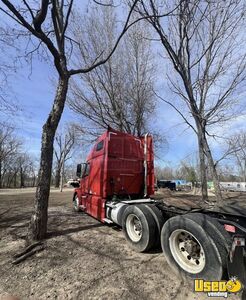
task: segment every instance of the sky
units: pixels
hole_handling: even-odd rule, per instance
[[[18,134],[23,140],[27,151],[34,156],[39,156],[40,151],[42,127],[47,117],[53,102],[55,91],[55,72],[53,67],[46,61],[39,61],[34,57],[31,74],[30,65],[23,63],[22,67],[17,69],[17,71],[12,78],[12,83],[13,94],[18,101],[21,111],[12,116],[0,115],[2,121],[9,120],[16,124]],[[185,159],[194,160],[197,154],[197,142],[194,132],[185,125],[178,114],[168,105],[158,100],[157,105],[156,113],[154,117],[155,121],[155,127],[160,133],[164,135],[168,143],[158,155],[157,164],[164,166],[177,167],[181,160]],[[165,98],[173,99],[173,95],[169,91],[165,82],[165,76],[159,73],[158,82],[158,93]],[[245,129],[245,124],[246,118],[244,117],[235,118],[231,123],[227,125],[228,129],[237,131]],[[79,118],[66,106],[59,126],[60,128],[65,124]],[[221,155],[221,145],[216,141],[211,140],[211,145],[216,156]],[[216,128],[217,133],[224,134],[225,128]]]
[[[53,102],[55,91],[55,73],[53,69],[49,64],[35,60],[33,64],[31,76],[29,66],[25,65],[15,74],[14,79],[15,83],[13,87],[14,94],[18,101],[21,111],[15,116],[13,116],[12,122],[16,125],[18,134],[23,139],[26,150],[34,156],[38,156],[40,152],[40,148],[42,127],[47,117]],[[173,164],[177,165],[184,157],[196,151],[196,141],[194,135],[191,130],[184,125],[175,111],[166,104],[159,101],[157,103],[155,129],[158,129],[164,135],[168,142],[161,153],[157,153],[159,157],[158,164],[165,165],[171,166]],[[61,128],[65,124],[80,118],[66,106],[59,126]],[[10,117],[3,114],[0,116],[2,120],[6,120]]]
[[[11,116],[5,114],[1,114],[0,117],[2,121],[11,121],[16,127],[18,135],[21,137],[25,145],[26,150],[35,156],[40,154],[40,148],[42,127],[52,106],[55,93],[55,73],[52,67],[47,63],[38,61],[36,58],[33,62],[32,73],[29,65],[24,64],[23,67],[17,69],[16,73],[11,77],[12,85],[11,84],[12,92],[10,96],[15,98],[20,110],[15,114]],[[71,120],[72,114],[66,107],[61,121],[61,125]]]

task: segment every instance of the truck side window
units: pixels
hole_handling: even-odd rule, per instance
[[[83,177],[85,177],[89,175],[90,169],[90,163],[87,163],[86,166],[85,173],[84,171]]]
[[[96,151],[101,151],[99,150],[103,149],[103,143],[104,145],[103,140],[99,142],[96,147]]]

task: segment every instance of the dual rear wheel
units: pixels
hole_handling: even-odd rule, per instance
[[[221,280],[226,269],[228,251],[228,246],[230,242],[230,237],[221,224],[214,219],[204,214],[195,213],[172,217],[166,221],[157,207],[153,205],[142,205],[131,205],[125,210],[122,220],[122,227],[126,238],[132,248],[138,252],[145,252],[161,245],[164,254],[169,264],[175,272],[192,278],[200,278],[212,280]]]

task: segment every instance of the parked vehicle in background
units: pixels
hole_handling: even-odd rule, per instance
[[[174,191],[176,190],[176,183],[168,180],[158,180],[157,183],[157,187],[160,188],[167,188]]]
[[[222,190],[229,191],[246,192],[246,182],[220,182],[220,187],[221,185]]]
[[[65,185],[63,186],[68,187],[79,187],[79,181],[76,179],[69,179]]]

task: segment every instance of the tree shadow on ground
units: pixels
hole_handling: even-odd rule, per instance
[[[23,222],[27,222],[30,218],[31,214],[32,213],[24,211],[26,212],[22,212],[12,213],[12,215],[7,215],[7,213],[6,212],[6,216],[1,216],[0,223],[0,228],[8,228],[13,227],[18,223]]]
[[[97,224],[93,224],[85,226],[81,226],[70,228],[64,229],[53,231],[49,231],[47,235],[47,239],[59,236],[68,235],[66,234],[74,233],[87,230],[104,226],[103,224],[99,223]]]

